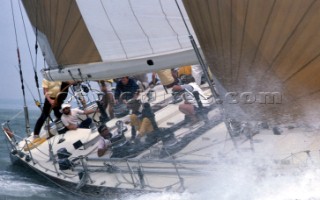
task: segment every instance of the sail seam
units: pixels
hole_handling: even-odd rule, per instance
[[[233,47],[236,42],[233,39],[233,28],[234,30],[233,24],[234,20],[233,19],[234,5],[232,0],[231,0],[230,7],[230,60],[230,72],[231,76],[230,77],[233,83],[234,84],[231,84],[232,89],[231,87],[230,89],[234,91],[235,79],[233,79],[235,72],[234,68],[236,68],[237,70],[236,61],[234,61],[234,56],[236,57],[234,54],[233,56],[234,50],[233,52]]]
[[[63,39],[62,35],[65,35],[62,33],[64,33],[66,25],[68,21],[69,18],[70,20],[69,14],[70,16],[70,11],[72,6],[70,5],[74,2],[72,1],[71,0],[68,7],[68,11],[66,16],[66,20],[64,20],[63,26],[61,27],[63,27],[59,38],[60,38],[57,48],[57,50],[59,50],[61,45],[62,37]],[[60,60],[61,53],[64,51],[61,51],[56,53],[57,57],[57,60]],[[65,44],[67,44],[67,41],[69,40],[67,40]],[[69,37],[70,39],[70,36]]]
[[[301,67],[295,72],[293,74],[283,81],[283,83],[285,83],[291,79],[295,76],[301,71],[305,68],[310,64],[316,60],[316,59],[320,57],[320,53],[318,54],[308,62]]]
[[[238,64],[236,79],[236,84],[239,80],[239,75],[241,66],[241,62],[243,53],[244,41],[245,30],[247,25],[247,19],[249,7],[249,2],[250,4],[249,0],[247,1],[247,5],[245,15],[244,23],[242,33],[241,45],[240,56]]]
[[[56,31],[54,31],[53,35],[54,34],[53,46],[58,42],[55,40],[57,32],[56,34]],[[59,9],[56,9],[55,15],[55,19],[59,18],[58,17],[58,11]],[[58,20],[55,20],[55,28],[57,28],[58,24]],[[58,8],[59,6],[59,1],[57,1],[57,3],[56,7]]]
[[[234,80],[232,79],[233,75],[233,56],[232,52],[233,42],[232,36],[233,30],[232,24],[233,20],[232,21],[233,5],[233,1],[231,1],[230,4],[231,4],[230,7],[230,23],[229,21],[230,25],[230,53],[229,51],[230,55],[230,68],[229,66],[230,76],[231,78],[229,79]],[[229,88],[232,89],[234,88]]]
[[[213,40],[215,45],[214,46],[216,54],[218,54],[217,43],[217,39],[215,33],[211,27],[210,29],[209,29],[211,33],[209,34],[212,35]],[[210,7],[208,1],[207,4],[207,10],[209,14],[210,18],[209,16],[210,23],[212,26],[213,27],[214,27],[214,23],[212,19],[214,19],[210,11]],[[217,67],[218,66],[213,66],[213,67]],[[217,59],[212,59],[215,60]],[[215,64],[217,65],[217,63]]]
[[[48,17],[49,21],[48,19],[49,29],[48,33],[49,39],[50,40],[52,40],[52,28],[51,30],[52,26],[52,22],[51,18],[52,14],[51,16],[52,11],[51,13],[52,9],[52,1],[49,1],[49,9],[48,14],[49,12],[49,19]],[[56,19],[55,21],[57,21]]]
[[[126,58],[128,59],[128,56],[123,43],[122,42],[122,41],[113,24],[104,5],[102,2],[102,0],[100,0],[100,2],[102,6],[108,21],[109,21],[110,25],[111,26],[114,33],[118,39],[120,43],[121,46]]]
[[[69,36],[66,41],[61,50],[59,55],[57,56],[60,57],[61,53],[65,51],[64,50],[68,43],[71,39],[73,34],[78,26],[81,20],[81,16],[77,21],[77,22],[69,35]]]
[[[217,1],[218,15],[218,20],[220,32],[221,47],[222,59],[223,63],[222,64],[224,72],[226,69],[225,59],[223,58],[225,58],[224,47],[223,37],[222,30],[223,27],[222,26],[221,19],[222,21],[221,16],[220,9],[219,9],[220,7],[219,0]]]
[[[312,7],[316,0],[314,0],[310,5],[297,24],[289,36],[286,40],[277,54],[267,69],[264,73],[265,76],[268,72],[269,72],[280,55],[281,53],[287,45],[289,42],[289,41],[293,36],[302,22],[305,18],[307,14]]]
[[[276,0],[274,0],[273,3],[272,8],[271,6],[270,12],[268,16],[267,20],[265,24],[261,35],[259,39],[258,45],[257,45],[255,53],[250,66],[249,69],[250,70],[252,69],[254,61],[256,60],[257,54],[263,38],[265,34],[266,29],[270,21],[271,16],[273,12],[275,6]]]
[[[177,40],[179,44],[180,48],[182,48],[182,45],[179,39],[179,34],[175,31],[168,18],[166,13],[165,12],[163,7],[162,0],[159,0],[159,2],[162,12],[163,13],[168,24],[171,28],[172,30],[176,35]]]
[[[154,49],[152,47],[149,36],[147,35],[140,22],[133,9],[131,1],[132,0],[128,0],[129,5],[133,15],[134,15],[135,18],[139,26],[147,39],[148,42],[152,52],[154,55]]]
[[[39,18],[41,19],[41,21],[43,29],[42,31],[45,33],[49,32],[48,31],[48,29],[46,25],[47,25],[47,24],[44,17]],[[42,3],[41,2],[42,8],[39,9],[39,15],[41,16],[45,16],[43,12],[45,9],[45,5],[46,4]],[[39,2],[39,1],[40,0],[36,1]]]

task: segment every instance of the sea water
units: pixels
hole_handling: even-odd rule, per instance
[[[249,158],[244,159],[239,157],[239,161],[232,164],[222,161],[216,164],[212,165],[212,174],[208,177],[206,181],[197,183],[201,186],[202,190],[197,193],[190,193],[187,191],[183,193],[172,193],[168,192],[137,195],[126,194],[121,197],[117,197],[117,199],[134,200],[227,200],[313,200],[320,199],[320,171],[317,165],[307,170],[299,170],[291,175],[283,175],[273,168],[272,163],[261,163],[253,165]],[[9,154],[3,134],[1,132],[0,159],[0,200],[5,199],[37,200],[40,199],[87,199],[83,197],[76,196],[62,189],[43,177],[29,169],[16,165],[12,165],[8,154]],[[16,115],[21,110],[17,109],[0,109],[0,123],[10,120],[11,128],[18,134],[22,136],[25,131],[24,113]],[[40,113],[38,110],[30,110],[30,122],[32,130],[36,120]],[[111,197],[103,199],[115,199]],[[17,118],[12,119],[13,115]]]

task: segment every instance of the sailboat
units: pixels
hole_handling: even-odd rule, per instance
[[[255,79],[264,74],[255,72],[262,62],[268,63],[262,47],[267,41],[262,37],[259,43],[251,42],[256,30],[254,23],[247,30],[238,26],[238,22],[246,28],[250,24],[240,20],[242,15],[249,17],[252,11],[252,23],[256,22],[266,31],[260,22],[263,18],[253,17],[259,11],[267,12],[266,5],[270,5],[275,11],[279,3],[284,10],[288,5],[293,8],[311,10],[315,1],[308,6],[301,6],[302,1],[271,1],[225,1],[211,0],[207,1],[137,0],[93,0],[89,1],[83,0],[22,0],[23,4],[33,27],[48,67],[43,69],[43,75],[47,80],[72,81],[96,81],[200,63],[207,78],[206,63],[211,70],[214,78],[201,86],[209,102],[199,115],[203,120],[195,124],[188,124],[183,113],[179,112],[179,105],[184,102],[178,99],[180,94],[172,94],[171,89],[164,89],[160,84],[140,95],[142,101],[149,103],[153,109],[160,132],[136,145],[132,145],[128,139],[130,135],[130,126],[126,126],[127,114],[110,120],[102,121],[99,114],[91,116],[98,125],[105,124],[115,136],[109,157],[97,157],[97,149],[99,134],[95,126],[90,129],[80,129],[62,132],[59,124],[53,122],[45,125],[42,130],[40,142],[34,142],[32,133],[19,141],[7,123],[2,124],[2,129],[8,141],[12,160],[34,170],[63,188],[76,194],[90,196],[107,196],[112,193],[121,194],[127,192],[185,192],[200,192],[222,161],[234,165],[236,158],[247,159],[254,157],[254,161],[261,162],[266,159],[276,164],[278,170],[291,171],[297,168],[309,167],[308,161],[312,160],[312,165],[317,164],[319,134],[315,131],[309,131],[306,138],[304,126],[295,126],[290,119],[280,124],[282,117],[270,119],[282,112],[282,99],[275,96],[274,102],[255,105],[250,92],[278,92],[273,74],[265,74],[272,83],[267,87]],[[279,44],[277,32],[285,33],[274,26],[268,38],[274,38],[273,44]],[[270,65],[272,69],[279,61],[275,58],[281,58],[285,55],[276,54]],[[291,38],[296,38],[291,35],[281,47],[285,49]],[[98,108],[97,101],[92,101],[89,107]],[[239,43],[235,43],[233,37],[242,38]],[[264,114],[260,115],[259,105],[263,107]],[[293,115],[288,118],[299,119],[298,115]],[[99,96],[99,91],[91,91],[94,95]],[[72,95],[82,94],[81,87],[80,91]],[[272,21],[270,15],[266,24]],[[258,91],[262,88],[268,91]],[[219,20],[215,24],[212,20]],[[232,35],[234,30],[239,31]],[[239,36],[238,32],[245,33]]]
[[[185,22],[190,25],[189,21],[183,21],[175,1],[141,1],[137,2],[129,1],[63,1],[22,1],[35,32],[48,67],[43,69],[43,76],[48,80],[57,81],[79,81],[84,82],[102,80],[171,68],[198,63],[197,57],[189,40],[188,33],[185,26]],[[3,129],[10,146],[10,156],[14,162],[22,163],[66,189],[79,194],[85,194],[91,196],[104,196],[113,190],[150,191],[161,191],[165,188],[182,191],[184,187],[176,171],[180,162],[194,167],[198,164],[194,161],[171,159],[170,156],[178,152],[199,135],[210,127],[202,123],[195,127],[183,127],[184,121],[184,115],[180,113],[171,92],[159,85],[141,94],[141,101],[147,101],[154,109],[161,136],[155,135],[138,144],[131,144],[130,138],[131,128],[124,123],[128,115],[123,116],[107,121],[101,121],[99,113],[91,116],[94,120],[97,126],[105,123],[113,133],[115,142],[112,147],[112,155],[108,157],[97,157],[97,142],[100,136],[95,125],[90,129],[79,129],[62,133],[60,125],[57,121],[50,122],[43,127],[39,139],[34,139],[32,133],[19,142],[8,124],[3,124]],[[148,183],[147,174],[155,175],[162,171],[161,176],[168,175],[168,181],[154,179],[155,183]],[[77,100],[79,94],[83,94],[82,87],[77,88],[81,91],[76,91],[68,101]],[[98,107],[94,101],[88,103],[88,107]],[[98,98],[100,91],[92,91],[93,95]],[[192,178],[196,173],[190,172]],[[198,132],[198,127],[204,131]],[[206,162],[199,162],[200,166]]]

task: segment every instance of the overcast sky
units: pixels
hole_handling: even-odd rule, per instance
[[[23,104],[23,97],[21,87],[21,83],[18,70],[17,45],[11,7],[11,1],[1,1],[0,16],[0,33],[1,37],[0,41],[1,45],[0,52],[0,62],[1,66],[0,79],[0,93],[1,91],[0,99],[17,100]],[[18,38],[18,42],[21,56],[21,64],[24,78],[25,90],[28,101],[33,99],[32,94],[37,99],[39,98],[35,85],[33,67],[28,48],[23,24],[18,3],[18,1],[12,1],[14,9],[14,13]],[[35,52],[34,47],[35,41],[35,37],[28,18],[27,18],[23,7],[21,3],[21,8],[24,14],[24,19],[26,26],[28,37],[33,58],[35,58]],[[39,83],[41,88],[42,77],[40,72],[39,72],[43,64],[40,51],[39,55],[38,68]],[[27,89],[27,84],[33,94]],[[41,93],[42,95],[42,88]]]

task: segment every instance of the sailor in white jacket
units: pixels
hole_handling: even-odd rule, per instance
[[[195,123],[199,121],[197,114],[197,110],[199,106],[194,95],[193,94],[194,91],[198,91],[201,103],[205,106],[210,104],[210,100],[204,93],[200,87],[194,82],[194,78],[192,76],[188,82],[188,84],[178,85],[174,85],[172,89],[173,92],[185,92],[181,95],[183,95],[184,103],[179,105],[179,111],[180,111],[186,115],[186,119],[190,119],[192,123]]]

